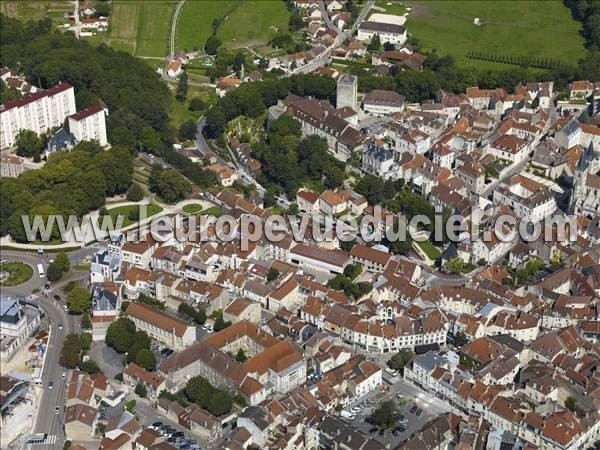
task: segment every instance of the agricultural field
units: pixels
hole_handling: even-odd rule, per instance
[[[73,10],[72,2],[66,1],[16,1],[2,0],[0,3],[0,12],[10,17],[14,17],[24,21],[31,20],[39,20],[48,15],[56,25],[67,22],[64,18],[64,14],[72,12]]]
[[[584,40],[580,34],[581,24],[573,20],[568,9],[559,1],[529,1],[517,2],[495,1],[476,2],[466,1],[417,1],[401,2],[411,8],[406,25],[409,33],[419,39],[425,52],[434,49],[441,55],[451,54],[460,66],[466,67],[489,68],[499,67],[497,63],[467,59],[466,54],[470,51],[504,54],[509,53],[515,56],[554,58],[573,64],[585,55]],[[474,18],[479,18],[481,22],[479,26],[474,24]]]
[[[98,33],[89,40],[96,44],[104,43],[115,49],[129,52],[136,56],[145,57],[164,58],[168,52],[171,18],[176,2],[172,0],[140,1],[120,0],[122,1],[113,1],[108,33]]]
[[[221,25],[217,34],[226,46],[234,47],[263,45],[267,42],[278,32],[288,32],[288,23],[290,15],[283,1],[275,0],[268,1],[252,0],[246,0],[238,7],[234,11]]]
[[[241,2],[232,0],[208,0],[204,1],[187,1],[180,12],[177,25],[175,46],[179,50],[189,51],[203,48],[206,41],[212,33],[212,24],[214,20],[218,20],[228,15]]]
[[[176,35],[176,49],[189,51],[198,48],[203,48],[204,44],[212,32],[212,25],[214,20],[223,20],[216,33],[226,46],[234,48],[247,46],[252,47],[266,44],[277,31],[288,31],[289,13],[283,1],[274,0],[208,0],[206,1],[189,1],[185,3],[179,17]]]

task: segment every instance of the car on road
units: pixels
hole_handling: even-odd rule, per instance
[[[67,372],[65,371],[63,371],[61,376],[64,380],[66,378],[67,374]]]
[[[63,305],[64,310],[67,311],[68,309],[68,307],[66,303],[65,305]]]
[[[55,415],[59,414],[60,410],[60,406],[56,406],[54,412]]]
[[[420,408],[418,408],[416,412],[417,417],[418,416],[422,416],[421,415],[423,412],[424,411]]]
[[[61,330],[63,329],[63,324],[61,323],[58,324],[58,329]]]
[[[412,414],[413,414],[417,411],[418,407],[415,405],[414,405],[410,408],[409,412]]]
[[[61,297],[57,294],[56,294],[53,296],[54,300],[59,301],[61,300]]]
[[[395,429],[393,431],[392,429],[392,434],[395,438],[396,437],[398,436],[398,433]]]
[[[379,430],[378,427],[373,427],[369,429],[369,432],[370,434],[375,433]]]
[[[154,422],[151,426],[152,429],[156,430],[160,429],[163,425],[163,423],[159,421],[158,422]]]
[[[53,383],[51,380],[48,384],[48,389],[52,389],[53,387]]]

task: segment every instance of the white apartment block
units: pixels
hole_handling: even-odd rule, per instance
[[[102,147],[108,144],[107,138],[105,119],[105,111],[101,106],[96,105],[84,109],[75,114],[69,116],[69,129],[78,142],[96,140]]]
[[[60,127],[63,123],[65,118],[76,113],[75,99],[73,86],[67,83],[61,83],[53,87],[4,104],[0,106],[0,149],[14,146],[18,133],[24,129],[31,130],[38,134],[44,134],[54,127]]]
[[[371,40],[376,35],[378,35],[382,44],[388,42],[392,44],[404,45],[407,39],[407,32],[406,28],[400,25],[376,22],[365,21],[359,26],[357,38],[362,41]]]

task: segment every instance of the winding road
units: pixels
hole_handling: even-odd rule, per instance
[[[2,250],[2,258],[27,264],[34,268],[34,274],[32,278],[21,285],[2,288],[2,295],[16,295],[30,298],[25,301],[40,308],[48,320],[50,333],[42,373],[41,398],[38,404],[36,420],[30,434],[48,434],[47,444],[39,444],[34,447],[41,450],[57,448],[64,440],[64,408],[66,396],[66,384],[61,375],[64,370],[59,363],[60,353],[65,336],[71,333],[80,333],[81,329],[78,317],[67,314],[64,308],[64,301],[58,302],[51,297],[42,297],[31,294],[35,290],[39,290],[44,286],[46,279],[40,277],[36,269],[37,264],[42,264],[45,270],[50,262],[48,254],[40,255],[32,253],[8,251]],[[79,249],[69,255],[72,262],[76,263],[80,261],[84,255]],[[55,406],[59,406],[60,410],[59,414],[54,414]],[[52,389],[47,388],[51,381],[54,385]],[[91,251],[85,249],[86,254]]]

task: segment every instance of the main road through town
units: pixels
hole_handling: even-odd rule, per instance
[[[1,257],[6,260],[26,263],[34,268],[34,274],[32,278],[19,286],[2,288],[2,295],[16,295],[28,297],[26,301],[40,308],[48,319],[50,333],[43,366],[41,389],[41,397],[37,406],[37,414],[31,434],[48,434],[47,443],[34,446],[39,450],[60,448],[65,439],[64,432],[64,410],[66,391],[66,379],[62,379],[63,368],[59,364],[60,353],[65,336],[70,333],[80,333],[80,327],[78,319],[68,314],[64,308],[64,301],[59,302],[53,299],[52,295],[45,297],[31,294],[35,290],[41,290],[46,282],[45,278],[41,278],[37,271],[37,264],[42,264],[45,271],[51,256],[25,252],[1,251]],[[71,253],[70,258],[76,260],[81,257],[80,251]],[[59,413],[55,414],[55,407],[59,405]],[[53,388],[49,389],[49,382],[53,382]]]

